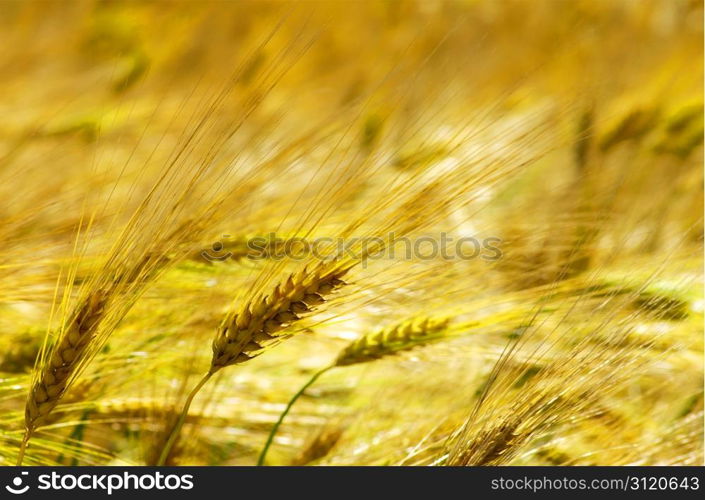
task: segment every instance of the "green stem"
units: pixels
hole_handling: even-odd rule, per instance
[[[194,388],[187,397],[182,411],[177,421],[171,431],[168,439],[161,453],[156,465],[160,467],[164,465],[179,435],[187,416],[191,404],[195,396],[210,378],[214,373],[209,371]]]
[[[301,387],[297,393],[291,398],[286,407],[279,417],[278,421],[274,425],[269,434],[265,445],[260,454],[257,462],[257,466],[261,466],[264,465],[266,455],[272,443],[278,429],[294,404],[303,393],[322,375],[335,366],[331,365],[315,373],[308,382]]]

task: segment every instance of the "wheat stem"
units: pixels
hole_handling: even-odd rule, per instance
[[[209,371],[192,390],[188,395],[178,419],[169,434],[169,437],[160,455],[156,465],[160,467],[164,465],[180,433],[180,431],[187,417],[189,409],[194,398],[215,372]]]
[[[278,421],[274,425],[269,434],[266,442],[258,458],[257,465],[260,466],[264,465],[266,455],[272,443],[278,429],[294,404],[303,393],[321,376],[329,370],[335,367],[335,365],[330,365],[317,372],[310,378],[308,382],[301,387],[297,393],[295,393],[288,403],[286,407],[279,417]]]
[[[31,436],[31,431],[28,429],[26,429],[22,440],[17,461],[16,466],[21,466],[24,458],[28,442]]]
[[[333,364],[315,373],[309,381],[293,396],[270,432],[266,443],[258,459],[257,466],[263,465],[268,450],[279,427],[295,402],[321,375],[333,368],[353,365],[372,361],[404,351],[440,338],[447,327],[448,323],[448,318],[424,318],[420,321],[416,320],[408,320],[387,328],[363,336],[349,344],[339,355]]]

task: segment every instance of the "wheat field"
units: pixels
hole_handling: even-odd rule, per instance
[[[703,465],[703,3],[695,0],[215,1],[3,1],[0,8],[0,465]]]

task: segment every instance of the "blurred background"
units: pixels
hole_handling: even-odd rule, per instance
[[[24,403],[42,344],[58,317],[57,279],[73,268],[77,287],[96,273],[119,232],[170,164],[186,174],[202,168],[204,181],[189,188],[195,201],[163,227],[200,224],[198,206],[212,192],[225,193],[218,216],[199,227],[186,252],[134,304],[28,451],[27,464],[154,464],[186,395],[211,360],[210,342],[224,312],[273,263],[249,260],[243,241],[255,235],[337,235],[357,216],[368,234],[392,217],[381,208],[378,218],[367,213],[416,181],[435,186],[413,201],[435,217],[434,224],[417,233],[500,238],[502,257],[497,262],[379,261],[350,277],[354,287],[301,324],[298,334],[266,355],[222,372],[195,402],[169,464],[253,465],[271,428],[292,395],[354,338],[410,318],[438,313],[451,319],[453,338],[397,356],[328,372],[299,399],[274,439],[268,464],[554,464],[559,465],[702,464],[703,387],[702,300],[703,126],[703,4],[689,0],[320,1],[3,1],[0,5],[0,447],[0,464],[14,463],[23,428]],[[459,450],[488,448],[512,414],[523,420],[506,452],[473,456]],[[325,189],[341,184],[347,189],[309,228],[296,226]],[[481,174],[492,166],[492,178],[472,186],[431,181]],[[199,254],[221,240],[233,258],[211,263]],[[83,255],[76,256],[77,229],[91,223]],[[534,336],[509,356],[505,349],[528,328]],[[556,394],[554,405],[531,414],[532,401]],[[578,360],[605,371],[560,370]]]

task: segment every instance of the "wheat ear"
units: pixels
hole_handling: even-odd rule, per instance
[[[267,453],[280,426],[294,404],[313,383],[322,375],[333,368],[364,363],[376,360],[386,356],[390,356],[436,340],[443,336],[449,322],[447,318],[424,318],[420,320],[414,319],[405,321],[384,329],[365,335],[354,341],[341,351],[334,363],[316,372],[292,397],[272,428],[265,444],[258,458],[257,466],[264,465]]]
[[[313,312],[317,306],[325,302],[328,296],[346,284],[342,279],[354,264],[331,261],[318,264],[311,272],[307,268],[292,274],[283,282],[276,286],[270,295],[260,297],[247,303],[236,313],[228,313],[219,327],[213,345],[213,355],[209,371],[188,396],[178,420],[172,430],[156,465],[164,465],[186,419],[192,401],[211,376],[224,367],[245,362],[257,356],[287,338],[290,334],[278,333],[301,318],[304,314]]]
[[[518,446],[527,437],[517,430],[520,423],[515,417],[510,417],[503,420],[495,427],[480,433],[467,448],[456,457],[449,465],[456,466],[463,466],[474,465],[478,466],[497,465],[510,448]]]
[[[361,337],[350,344],[340,353],[333,366],[337,367],[369,362],[389,355],[393,355],[401,351],[409,350],[418,345],[428,343],[443,336],[449,322],[448,318],[428,318],[412,319]]]
[[[52,349],[50,356],[41,372],[32,385],[25,409],[25,433],[18,458],[17,465],[21,465],[28,442],[35,430],[42,425],[61,399],[77,368],[84,358],[84,353],[94,337],[103,315],[105,307],[109,294],[101,290],[92,293],[84,300],[65,330],[58,343]]]
[[[327,264],[322,264],[310,273],[305,267],[302,271],[290,275],[286,281],[277,286],[269,296],[262,296],[244,306],[239,313],[227,315],[218,330],[217,336],[213,343],[213,355],[210,372],[214,373],[224,367],[249,361],[290,335],[278,333],[283,329],[298,320],[304,314],[313,312],[317,306],[325,302],[326,297],[346,283],[340,279],[349,271],[350,266],[333,266],[329,269]]]

